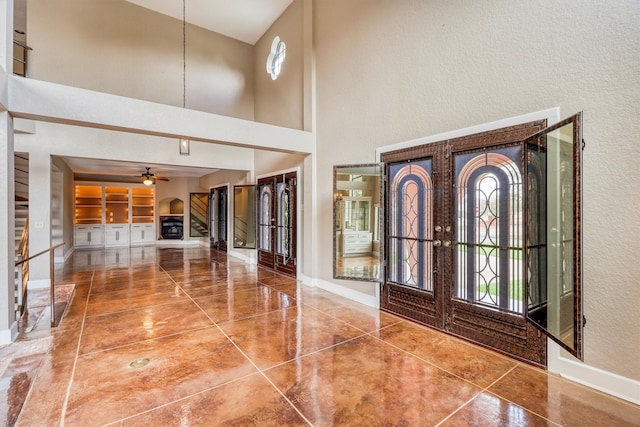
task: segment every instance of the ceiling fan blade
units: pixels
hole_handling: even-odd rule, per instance
[[[170,181],[170,179],[165,177],[163,177],[155,176],[154,179],[162,181]]]

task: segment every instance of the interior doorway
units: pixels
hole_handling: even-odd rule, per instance
[[[257,188],[258,206],[258,264],[295,277],[297,269],[297,212],[297,173],[296,171],[259,179]]]
[[[210,247],[225,252],[227,251],[228,231],[228,186],[225,185],[220,187],[212,188],[209,194],[209,207],[210,211],[209,215],[210,221]]]

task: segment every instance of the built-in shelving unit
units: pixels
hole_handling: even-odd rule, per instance
[[[129,187],[117,187],[107,186],[105,189],[105,224],[129,224]]]
[[[155,229],[155,195],[153,187],[144,187],[134,184],[97,184],[82,184],[76,185],[75,246],[80,247],[113,246],[127,246],[131,244],[145,244],[152,243],[156,240]]]
[[[103,186],[76,185],[76,208],[75,212],[77,225],[99,224],[103,224],[102,210],[103,202]]]
[[[154,223],[154,188],[150,187],[135,187],[131,189],[132,191],[132,199],[131,203],[132,209],[132,216],[131,221],[133,224],[140,223]]]
[[[342,226],[342,251],[343,255],[363,254],[372,252],[372,234],[370,230],[371,226],[371,197],[344,197],[342,213],[341,217],[342,221],[341,228]]]

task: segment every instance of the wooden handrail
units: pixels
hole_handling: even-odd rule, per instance
[[[33,259],[46,253],[54,250],[64,245],[65,243],[63,242],[59,244],[48,249],[42,251],[34,255],[27,258],[16,263],[15,264],[16,267],[28,261]]]
[[[51,319],[51,327],[55,327],[55,303],[54,280],[54,250],[66,244],[63,242],[48,249],[42,251],[28,258],[15,263],[16,267],[35,258],[44,254],[49,253],[50,255],[50,297]]]

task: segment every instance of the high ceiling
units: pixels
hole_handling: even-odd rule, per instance
[[[187,22],[250,44],[255,44],[294,0],[184,0],[184,15]],[[111,177],[138,177],[145,171],[145,167],[152,167],[151,172],[159,176],[172,177],[199,177],[217,171],[213,169],[208,169],[169,165],[128,163],[103,160],[86,159],[66,157],[65,161],[76,174]],[[183,20],[183,1],[177,0],[124,0],[137,5],[180,20]],[[14,25],[17,30],[24,31],[26,26],[26,0],[15,0],[15,11]],[[21,38],[18,33],[15,38]]]
[[[185,0],[184,8],[186,21],[190,23],[253,45],[289,6],[293,0]],[[181,20],[183,19],[183,1],[177,0],[125,0],[132,3]]]

